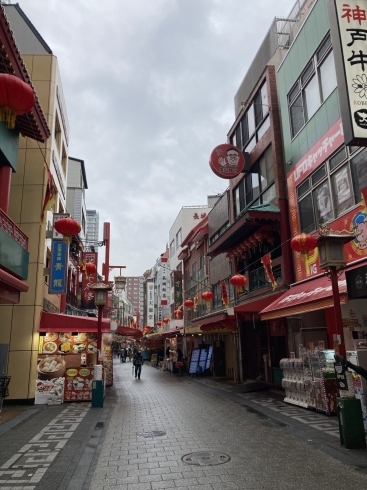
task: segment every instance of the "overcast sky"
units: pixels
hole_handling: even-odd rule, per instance
[[[157,257],[165,251],[170,229],[182,206],[207,204],[207,195],[222,193],[228,186],[228,182],[214,175],[209,168],[209,157],[213,147],[226,142],[226,134],[234,121],[234,97],[274,17],[287,17],[297,0],[125,0],[19,0],[19,4],[58,58],[70,127],[70,144],[69,155],[85,161],[88,185],[86,196],[87,208],[99,210],[101,229],[104,221],[111,222],[111,250],[110,263],[127,266],[126,275],[141,275],[153,266]]]

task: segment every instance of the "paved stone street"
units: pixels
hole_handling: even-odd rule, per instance
[[[241,387],[231,386],[209,378],[195,378],[179,377],[147,365],[143,365],[141,381],[134,378],[131,363],[121,364],[115,360],[114,389],[108,389],[104,409],[91,408],[89,403],[71,404],[52,407],[34,407],[22,415],[21,423],[10,421],[0,426],[0,490],[36,490],[57,489],[61,490],[114,489],[118,490],[193,489],[205,490],[248,489],[338,489],[367,488],[367,452],[363,450],[348,450],[340,446],[337,419],[285,404],[281,395],[270,391],[243,393]]]

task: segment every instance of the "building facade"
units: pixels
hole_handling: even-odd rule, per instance
[[[90,248],[93,247],[96,252],[98,252],[99,232],[99,213],[95,210],[86,209],[86,247]]]
[[[312,350],[321,342],[326,348],[337,349],[342,353],[349,350],[355,350],[356,342],[367,335],[364,302],[365,295],[363,279],[359,288],[354,286],[358,277],[363,278],[367,259],[367,244],[366,240],[367,218],[366,202],[361,191],[366,184],[364,176],[367,162],[367,151],[365,147],[348,146],[345,142],[340,100],[345,94],[339,94],[336,70],[341,61],[334,49],[326,0],[316,0],[312,5],[307,16],[299,27],[297,35],[278,71],[279,98],[281,109],[288,191],[290,207],[289,216],[292,237],[302,232],[317,236],[319,229],[326,226],[337,232],[354,232],[357,236],[344,246],[348,267],[340,272],[338,281],[343,325],[342,332],[336,332],[335,312],[330,280],[320,266],[320,256],[317,248],[303,260],[299,252],[293,255],[296,282],[288,292],[262,312],[262,318],[272,322],[281,319],[287,327],[289,351],[301,355],[300,346]],[[357,91],[354,95],[357,105],[362,98]]]
[[[143,284],[144,280],[143,276],[126,276],[126,297],[133,306],[133,313],[136,322],[140,329],[143,325],[144,309],[144,286]]]

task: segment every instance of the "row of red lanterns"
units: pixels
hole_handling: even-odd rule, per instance
[[[244,256],[249,252],[254,249],[265,241],[265,240],[272,245],[274,245],[275,239],[274,232],[269,228],[262,228],[246,239],[239,245],[225,256],[230,259],[238,255]]]

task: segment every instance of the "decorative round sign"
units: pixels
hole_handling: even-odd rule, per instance
[[[243,153],[236,147],[230,144],[221,144],[214,149],[211,154],[209,164],[213,172],[218,176],[225,179],[230,179],[235,177],[239,175],[243,170],[245,165],[245,161]]]

